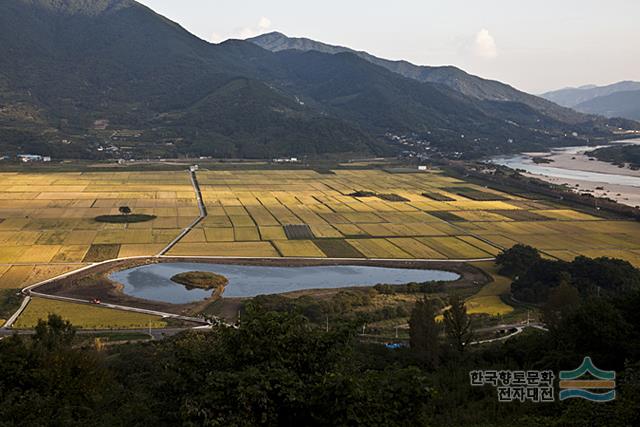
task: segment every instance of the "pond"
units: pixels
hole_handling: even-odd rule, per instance
[[[229,282],[224,292],[223,297],[253,297],[258,295],[286,293],[299,290],[373,286],[382,283],[396,285],[414,282],[445,281],[456,281],[460,276],[455,273],[437,270],[411,269],[359,266],[276,267],[199,263],[166,263],[141,266],[110,274],[110,279],[124,286],[123,292],[128,295],[142,299],[179,304],[201,301],[211,296],[213,290],[193,289],[189,290],[184,286],[169,280],[176,274],[191,271],[205,271],[220,274],[228,278]]]

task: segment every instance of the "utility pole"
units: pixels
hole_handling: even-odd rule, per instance
[[[329,322],[328,315],[326,315],[326,331],[328,334],[329,330]]]
[[[399,326],[396,326],[395,329],[395,338],[398,339],[399,337],[398,332]]]

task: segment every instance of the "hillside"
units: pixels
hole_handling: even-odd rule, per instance
[[[579,104],[575,107],[577,110],[593,114],[597,114],[609,117],[621,117],[634,120],[640,120],[640,89],[633,91],[628,91],[616,92],[609,95],[597,97]]]
[[[419,66],[406,61],[395,61],[383,59],[362,51],[357,51],[346,47],[331,45],[305,38],[292,38],[277,32],[273,32],[252,38],[247,40],[266,49],[276,52],[287,50],[314,51],[331,54],[344,53],[350,53],[405,77],[422,82],[439,83],[467,96],[482,100],[514,102],[521,103],[552,119],[570,123],[579,123],[586,120],[585,116],[568,109],[560,107],[544,99],[520,91],[506,84],[497,81],[484,79],[467,73],[461,69],[451,66]]]
[[[614,93],[640,90],[640,82],[628,81],[624,81],[605,86],[601,86],[589,85],[577,88],[567,88],[549,92],[543,94],[540,96],[565,107],[573,108],[596,98],[610,95]]]
[[[352,125],[301,106],[290,96],[279,91],[257,78],[261,71],[252,65],[252,52],[265,53],[247,43],[249,49],[238,48],[237,43],[210,45],[140,4],[130,1],[85,2],[81,1],[32,1],[12,0],[0,3],[0,123],[6,150],[38,151],[47,154],[86,157],[94,156],[96,146],[114,143],[109,136],[115,131],[122,130],[120,139],[133,148],[131,155],[177,155],[183,153],[201,155],[263,157],[289,152],[292,146],[302,153],[342,151],[377,152],[380,143]],[[108,131],[95,131],[94,122],[107,120]],[[332,138],[326,145],[324,136],[330,133]]]
[[[538,149],[553,145],[584,143],[587,138],[610,138],[610,126],[637,126],[627,122],[598,119],[561,109],[562,115],[514,98],[502,99],[495,91],[490,95],[472,95],[452,81],[446,84],[410,79],[351,52],[335,53],[289,50],[273,52],[246,41],[234,40],[213,46],[149,9],[131,0],[7,0],[0,3],[0,151],[5,154],[27,152],[64,157],[95,158],[201,156],[263,158],[286,155],[363,154],[390,155],[405,148],[392,143],[390,136],[408,135],[442,152],[471,157],[500,152]]]

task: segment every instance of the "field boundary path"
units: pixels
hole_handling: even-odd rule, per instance
[[[197,200],[199,211],[199,216],[190,224],[172,241],[157,254],[157,256],[161,256],[165,255],[178,243],[192,230],[202,221],[207,217],[207,210],[203,200],[201,190],[197,178],[195,170],[191,169],[189,172],[190,174],[190,178]]]

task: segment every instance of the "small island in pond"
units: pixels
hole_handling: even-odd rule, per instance
[[[189,288],[214,289],[226,286],[228,283],[228,279],[224,276],[209,272],[192,271],[178,274],[171,277],[172,281],[183,285]]]

